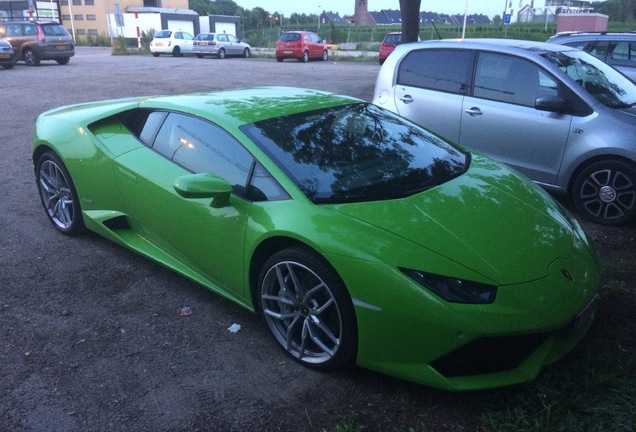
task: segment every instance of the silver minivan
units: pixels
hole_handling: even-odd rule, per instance
[[[568,193],[581,215],[595,222],[611,225],[623,225],[633,222],[636,216],[636,85],[614,69],[587,53],[567,46],[516,40],[476,39],[417,42],[398,46],[381,68],[374,91],[373,103],[399,114],[463,146],[482,153],[515,168],[547,189],[559,193]]]

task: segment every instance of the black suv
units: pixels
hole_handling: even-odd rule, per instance
[[[72,38],[64,26],[56,22],[50,21],[12,21],[0,23],[0,37],[5,40],[11,43],[16,54],[17,60],[24,60],[27,65],[34,66],[39,65],[41,60],[55,60],[60,64],[67,64],[75,52]]]
[[[620,33],[602,32],[563,32],[549,38],[548,42],[574,47],[585,51],[591,54],[617,69],[629,77],[631,80],[636,82],[636,32],[624,32]]]

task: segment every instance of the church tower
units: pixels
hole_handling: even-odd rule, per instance
[[[355,25],[371,25],[375,24],[373,19],[368,10],[367,0],[355,0],[355,10],[353,20]]]

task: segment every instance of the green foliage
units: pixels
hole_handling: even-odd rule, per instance
[[[130,53],[129,52],[126,39],[122,36],[113,39],[112,50],[112,55],[127,55]]]
[[[111,46],[110,38],[105,35],[92,35],[76,35],[75,41],[76,45],[81,46]]]
[[[156,31],[153,27],[147,31],[149,32],[143,31],[141,33],[141,43],[144,50],[149,50],[150,44],[155,35]]]

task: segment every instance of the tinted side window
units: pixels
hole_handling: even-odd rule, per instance
[[[558,91],[558,84],[535,64],[529,61],[512,56],[493,53],[480,53],[477,60],[473,95],[476,97],[525,106],[534,107],[536,99],[541,96],[550,95],[556,95]]]
[[[588,52],[601,60],[605,60],[606,57],[608,52],[609,46],[609,41],[598,41]]]
[[[617,60],[618,64],[622,64],[636,66],[636,42],[620,41],[622,42],[616,42],[612,45],[611,60]]]
[[[471,51],[459,50],[414,50],[405,57],[399,67],[397,84],[459,94],[465,94],[470,86],[470,77],[472,73],[473,54]]]
[[[153,149],[187,169],[195,173],[209,172],[218,175],[230,183],[237,190],[244,190],[253,161],[251,155],[229,133],[217,126],[197,118],[175,113],[170,113],[164,122],[154,142]]]

